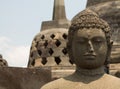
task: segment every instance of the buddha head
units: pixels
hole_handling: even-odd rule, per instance
[[[92,11],[88,9],[85,10],[79,13],[72,19],[70,29],[69,27],[68,36],[68,43],[67,43],[69,58],[70,56],[70,61],[76,64],[77,68],[89,69],[93,69],[101,67],[105,65],[105,64],[108,60],[111,52],[111,48],[112,44],[110,37],[111,37],[111,31],[109,26],[106,21],[102,20],[97,14]]]

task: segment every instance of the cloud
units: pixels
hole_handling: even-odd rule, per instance
[[[6,37],[0,37],[0,50],[6,49],[10,47],[9,46],[8,44],[11,40]]]
[[[6,37],[0,37],[0,54],[2,54],[4,59],[6,59],[9,65],[9,66],[16,67],[27,67],[28,60],[29,56],[29,52],[30,46],[18,45],[13,45],[11,44],[12,42],[13,41]]]

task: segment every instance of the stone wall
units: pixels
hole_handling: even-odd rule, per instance
[[[108,1],[117,1],[117,0],[87,0],[87,6],[92,6],[101,3],[101,2],[104,3],[104,2],[108,2]],[[119,0],[118,0],[119,1]]]
[[[0,89],[40,89],[41,86],[50,81],[51,81],[51,72],[49,68],[33,68],[35,69],[31,68],[32,69],[28,68],[21,68],[5,67],[0,67]]]

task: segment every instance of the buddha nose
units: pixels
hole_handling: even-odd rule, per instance
[[[90,52],[94,52],[94,50],[92,42],[89,40],[88,43],[88,51]]]

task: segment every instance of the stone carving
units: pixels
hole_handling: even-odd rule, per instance
[[[113,48],[114,48],[112,52],[111,61],[112,59],[111,63],[118,62],[116,63],[120,63],[119,57],[120,59],[119,55],[120,51],[119,53],[120,48],[119,50],[120,44],[119,46],[120,38],[119,40],[120,32],[120,23],[119,25],[120,21],[119,17],[120,15],[120,11],[119,13],[120,9],[119,7],[120,5],[120,0],[108,0],[110,1],[106,0],[100,0],[98,1],[100,2],[94,5],[92,1],[89,0],[88,3],[89,8],[88,6],[88,8],[92,10],[98,14],[101,18],[107,21],[110,25],[112,32],[112,38],[110,38],[114,41]],[[89,6],[91,4],[94,6]],[[97,1],[99,0],[97,0],[95,0]]]
[[[8,67],[8,64],[6,60],[4,59],[3,58],[1,54],[0,55],[0,67]]]
[[[120,36],[120,7],[119,9],[120,5],[120,0],[88,0],[87,7],[88,8],[92,10],[97,13],[100,17],[106,21],[107,21],[110,26],[112,33],[112,37],[110,38],[114,41],[111,54],[110,63],[110,70],[111,74],[114,74],[116,72],[117,74],[120,73],[119,70],[120,72],[120,38],[119,40]]]
[[[120,79],[110,75],[106,74],[104,70],[104,64],[109,60],[112,44],[113,43],[110,38],[111,36],[111,31],[108,24],[103,20],[95,13],[88,9],[86,9],[78,14],[73,18],[72,23],[69,29],[68,36],[68,46],[67,44],[68,49],[68,53],[71,61],[76,64],[76,70],[73,74],[63,78],[58,79],[43,86],[41,89],[119,89],[120,87],[120,83],[119,85]]]
[[[114,1],[120,1],[118,0],[88,0],[87,2],[87,6],[91,6],[96,5],[100,3],[104,3]]]
[[[73,73],[75,67],[69,61],[68,53],[66,47],[66,45],[68,37],[68,29],[70,25],[70,21],[68,20],[67,20],[65,11],[64,0],[54,0],[54,4],[53,17],[52,21],[46,21],[42,22],[41,30],[35,37],[32,42],[32,44],[30,52],[28,67],[38,67],[42,66],[43,67],[47,66],[51,67],[52,71],[52,78],[54,79],[58,78],[63,77],[72,73]]]
[[[35,37],[34,41],[32,43],[31,51],[32,52],[30,56],[31,56],[31,58],[32,58],[36,60],[33,60],[35,62],[31,63],[31,66],[55,66],[55,65],[62,65],[62,63],[66,63],[68,65],[69,64],[70,65],[69,61],[68,64],[66,62],[68,61],[68,58],[67,57],[68,57],[67,50],[66,50],[66,41],[67,41],[67,30],[66,29],[58,29],[58,28],[57,29],[51,29],[52,31],[47,31],[48,30],[40,32],[38,35]],[[36,64],[38,59],[41,64],[39,64],[38,65]],[[65,61],[65,60],[63,60],[63,57],[66,58],[66,62],[62,62],[62,61]],[[55,32],[53,33],[53,32]],[[65,65],[65,64],[64,65]]]
[[[71,22],[67,20],[66,17],[64,4],[64,0],[55,0],[54,2],[53,19],[52,21],[47,21],[43,22],[41,28],[41,32],[37,34],[33,40],[30,52],[30,56],[29,60],[28,67],[32,67],[47,66],[53,66],[60,65],[64,66],[71,65],[68,60],[68,53],[67,55],[66,45],[68,28],[70,23]],[[68,64],[67,62],[68,61]]]

